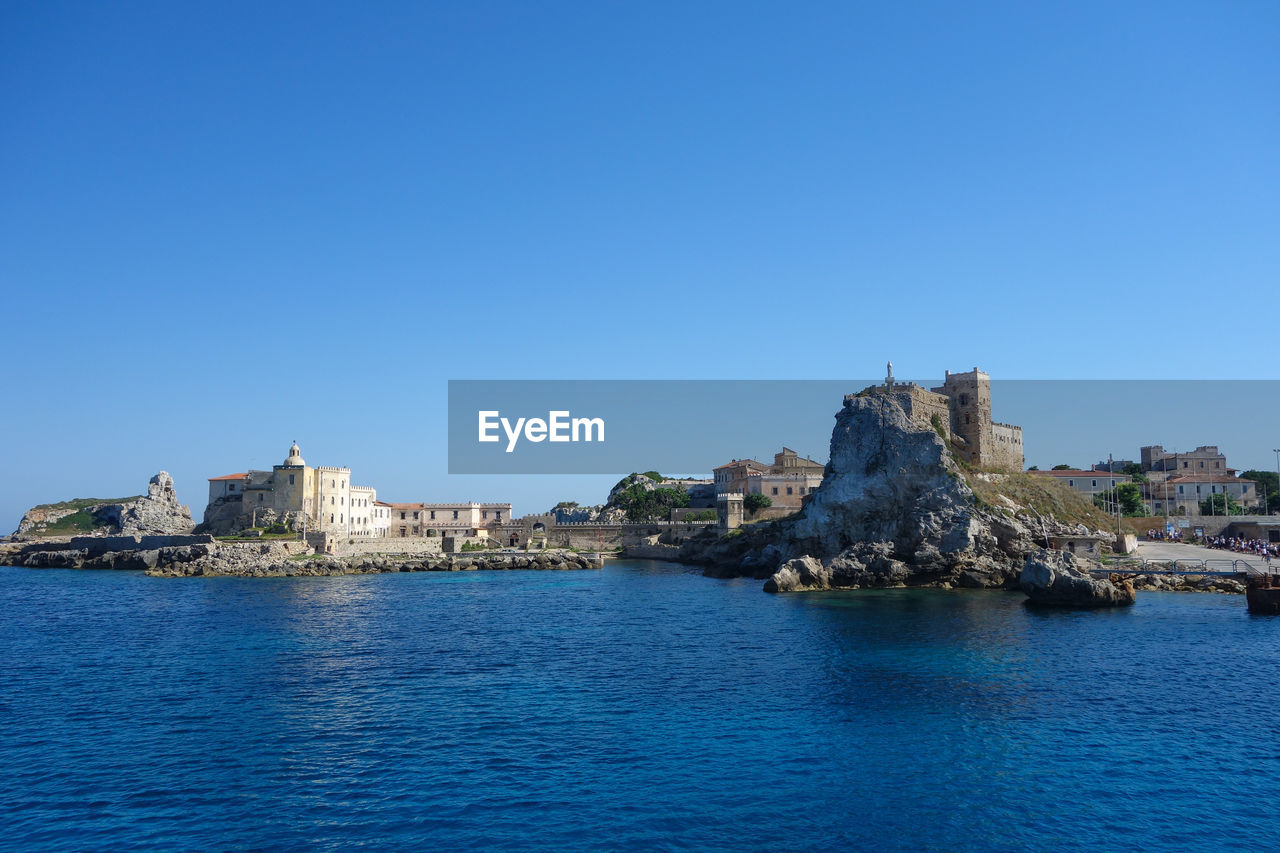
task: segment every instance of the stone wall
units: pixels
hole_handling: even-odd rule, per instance
[[[378,554],[414,555],[432,555],[442,553],[441,537],[383,537],[385,538],[355,539],[344,539],[334,545],[334,553],[340,556],[348,556]]]
[[[212,544],[216,541],[213,536],[193,534],[189,535],[174,534],[169,535],[101,536],[87,536],[73,537],[63,546],[55,546],[59,549],[84,550],[91,557],[110,552],[142,550],[152,550],[162,548]],[[56,547],[49,544],[48,549]]]
[[[1016,472],[1022,471],[1024,464],[1024,456],[1021,427],[1002,423],[993,423],[992,427],[993,443],[993,456],[989,466],[1007,471]]]

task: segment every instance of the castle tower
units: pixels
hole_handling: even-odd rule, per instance
[[[948,370],[943,386],[934,390],[947,396],[950,402],[951,433],[963,439],[964,445],[960,452],[971,465],[991,465],[995,457],[993,438],[990,377],[976,367],[970,372],[953,374]]]

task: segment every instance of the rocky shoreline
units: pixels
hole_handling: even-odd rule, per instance
[[[342,557],[314,554],[310,548],[297,541],[247,542],[221,542],[208,535],[157,536],[73,537],[65,540],[16,543],[0,547],[0,563],[31,568],[61,568],[115,570],[141,570],[153,577],[233,576],[246,577],[283,577],[425,571],[577,570],[602,568],[598,556],[558,550],[512,553],[481,552],[425,555],[370,554]]]
[[[179,561],[147,570],[146,575],[154,577],[294,577],[416,572],[499,571],[520,570],[573,570],[600,569],[603,564],[601,560],[577,553],[552,551],[524,554],[472,554],[440,555],[423,558],[392,555],[368,555],[357,557],[339,557],[315,555],[299,559],[269,560],[244,562],[216,556],[184,562]]]

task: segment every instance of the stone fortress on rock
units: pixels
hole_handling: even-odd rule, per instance
[[[927,389],[912,382],[895,381],[890,361],[884,384],[870,387],[856,394],[846,396],[846,406],[852,399],[874,395],[892,395],[915,425],[938,432],[953,447],[961,458],[972,467],[1008,471],[1021,471],[1024,464],[1022,427],[995,421],[992,416],[990,375],[976,368],[966,373],[946,372],[943,386]]]

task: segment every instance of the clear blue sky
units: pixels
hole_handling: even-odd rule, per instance
[[[0,275],[5,309],[0,528],[11,529],[26,505],[69,497],[137,492],[157,468],[173,471],[182,498],[202,509],[207,476],[278,463],[295,437],[312,463],[346,464],[388,499],[514,499],[521,513],[563,498],[598,501],[602,478],[506,481],[446,476],[444,433],[447,378],[831,378],[878,375],[888,357],[905,377],[976,365],[1004,378],[1275,378],[1258,332],[1280,326],[1275,284],[1280,267],[1280,5],[1273,2],[735,3],[6,3],[0,6]],[[1219,437],[1164,434],[1151,439],[1185,446]],[[1268,447],[1228,450],[1264,465]]]

